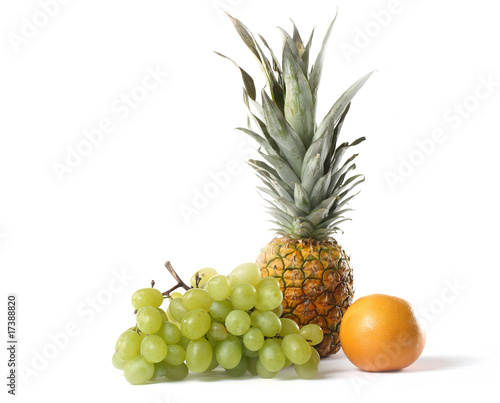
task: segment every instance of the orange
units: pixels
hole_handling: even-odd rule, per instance
[[[340,327],[340,341],[342,349],[349,360],[356,366],[365,371],[381,371],[398,370],[406,367],[415,362],[422,352],[425,344],[425,335],[418,323],[410,304],[403,299],[392,296],[380,294],[373,294],[356,300],[347,310],[343,317]]]

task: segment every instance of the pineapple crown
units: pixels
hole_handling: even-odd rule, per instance
[[[261,92],[261,103],[257,101],[255,83],[251,76],[235,62],[222,54],[215,52],[220,56],[230,60],[240,71],[244,83],[243,98],[248,110],[248,128],[237,128],[257,141],[262,160],[248,160],[265,186],[257,188],[271,198],[266,200],[277,234],[295,239],[312,238],[321,241],[340,230],[339,224],[349,219],[343,215],[351,209],[345,207],[355,195],[351,191],[365,179],[363,175],[349,175],[356,167],[353,162],[357,153],[344,160],[344,155],[349,148],[365,140],[363,136],[350,143],[338,143],[338,137],[352,99],[368,79],[373,72],[366,75],[350,86],[334,104],[320,123],[316,123],[317,92],[322,70],[325,48],[336,17],[329,26],[315,62],[309,71],[310,51],[314,29],[305,45],[294,23],[292,37],[282,28],[283,44],[281,63],[263,37],[259,35],[262,45],[269,51],[270,59],[265,54],[262,47],[245,25],[228,14],[241,39],[257,59],[266,78],[269,95],[265,88]],[[254,125],[260,134],[253,130]]]

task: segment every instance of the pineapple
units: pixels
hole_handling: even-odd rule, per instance
[[[243,98],[248,110],[248,128],[238,128],[258,142],[261,159],[248,161],[265,185],[258,189],[263,193],[275,225],[276,237],[262,249],[257,259],[262,276],[275,276],[280,283],[283,293],[283,316],[294,320],[301,326],[311,323],[320,324],[325,337],[317,349],[322,357],[335,353],[340,349],[339,326],[343,315],[353,299],[353,276],[349,256],[331,235],[339,231],[339,224],[346,220],[345,213],[351,210],[345,206],[354,196],[351,191],[364,180],[363,175],[349,175],[355,168],[355,154],[344,160],[344,153],[366,139],[362,137],[350,143],[338,143],[339,133],[353,98],[372,73],[367,74],[349,87],[335,103],[320,123],[316,122],[317,91],[321,75],[325,48],[335,19],[331,22],[314,64],[308,69],[313,32],[305,44],[295,25],[291,36],[282,29],[283,41],[282,55],[279,60],[262,35],[259,40],[238,20],[229,16],[239,35],[258,61],[267,81],[267,89],[262,90],[259,104],[255,84],[251,76],[230,59],[238,67],[243,79]]]

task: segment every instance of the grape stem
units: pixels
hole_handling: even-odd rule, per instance
[[[177,284],[168,290],[162,293],[165,296],[169,297],[171,292],[181,287],[187,290],[193,288],[185,284],[173,268],[169,260],[164,264],[167,269],[177,282]]]

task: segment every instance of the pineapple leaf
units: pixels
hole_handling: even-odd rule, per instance
[[[305,161],[305,163],[301,177],[303,178],[301,183],[303,187],[304,187],[308,194],[310,194],[314,186],[323,175],[323,169],[322,171],[323,165],[321,159],[321,154],[316,154],[314,158]]]
[[[307,71],[303,62],[298,48],[295,42],[285,30],[279,27],[277,28],[280,29],[280,30],[282,34],[284,43],[283,47],[285,48],[286,45],[288,45],[290,49],[290,52],[292,56],[300,67],[305,77],[307,76]],[[285,63],[283,60],[283,67]],[[283,56],[284,58],[284,53]]]
[[[311,209],[310,201],[309,196],[306,190],[302,187],[300,183],[294,183],[295,186],[294,191],[294,197],[295,205],[300,209],[304,211],[309,212]]]
[[[277,72],[278,74],[278,79],[282,78],[282,69],[280,63],[280,61],[278,60],[270,46],[268,45],[267,41],[263,36],[259,34],[259,37],[264,45],[269,51],[271,55],[273,62],[273,70]]]
[[[314,34],[314,29],[313,29],[301,57],[306,71],[307,73],[309,62],[310,48],[311,48],[313,36]]]
[[[333,211],[336,211],[340,209],[346,205],[349,201],[357,195],[360,193],[358,192],[345,199],[341,202],[333,206]]]
[[[265,220],[268,222],[275,224],[280,228],[282,229],[280,230],[286,231],[288,230],[288,226],[282,224],[278,221],[274,220]]]
[[[291,202],[293,202],[293,198],[291,194],[288,192],[286,190],[282,185],[277,182],[273,180],[271,180],[268,185],[272,188],[278,193],[280,197],[285,199]]]
[[[346,107],[337,124],[335,125],[333,134],[328,145],[328,152],[325,159],[324,163],[325,165],[324,170],[327,171],[328,169],[328,165],[332,163],[332,159],[335,152],[336,148],[337,141],[345,118],[350,108],[351,103],[348,103]]]
[[[282,113],[273,102],[269,98],[266,92],[263,89],[262,94],[262,102],[268,130],[270,135],[278,145],[282,151],[284,156],[297,176],[301,175],[302,163],[305,153],[305,147],[300,138],[286,121]]]
[[[292,216],[297,217],[302,217],[307,215],[307,213],[301,209],[297,207],[294,203],[292,203],[285,199],[279,198],[281,199],[276,199],[276,201],[281,203],[290,212]]]
[[[299,136],[307,149],[310,145],[314,134],[314,117],[310,106],[312,103],[312,95],[308,82],[296,60],[293,56],[289,45],[285,42],[283,54],[283,71],[286,91],[285,96],[284,112],[286,120]]]
[[[239,130],[247,134],[255,140],[259,145],[265,149],[268,154],[274,156],[279,157],[275,150],[269,143],[266,139],[251,130],[244,128],[236,128],[236,130]]]
[[[250,50],[257,58],[262,65],[262,60],[259,52],[257,49],[255,41],[251,33],[247,27],[243,23],[237,19],[231,16],[230,14],[226,13],[229,18],[233,24],[237,32],[245,44]]]
[[[243,80],[244,86],[248,95],[252,100],[256,100],[256,91],[254,81],[252,77],[233,60],[230,58],[218,52],[213,52],[216,54],[232,62],[240,71]]]
[[[243,41],[250,50],[257,58],[266,77],[269,84],[272,97],[280,109],[283,110],[284,98],[283,90],[276,79],[273,72],[271,65],[249,29],[242,23],[238,20],[227,13],[226,13],[230,19],[239,35]]]
[[[287,183],[292,184],[299,181],[299,179],[289,165],[278,156],[272,156],[260,153],[262,157],[274,167],[277,173],[281,179]]]
[[[300,176],[304,177],[306,169],[312,164],[316,165],[317,164],[321,165],[321,176],[324,171],[324,163],[327,155],[330,153],[330,149],[335,142],[337,140],[333,138],[335,131],[331,126],[323,135],[314,141],[308,149],[304,157],[303,170]],[[317,159],[319,154],[319,160]]]
[[[315,133],[313,141],[322,136],[329,126],[335,125],[345,110],[347,106],[373,73],[372,71],[361,78],[349,87],[342,95],[334,104],[322,121],[319,126]]]
[[[293,217],[280,210],[279,208],[275,207],[267,207],[269,214],[283,225],[291,226],[293,223]]]
[[[317,229],[312,233],[311,237],[318,240],[322,240],[326,238],[334,232],[332,229],[328,228],[329,229]]]
[[[251,114],[256,118],[258,118],[261,122],[264,118],[264,114],[261,105],[249,96],[247,91],[244,87],[243,90],[243,98],[245,105],[246,105],[249,112]],[[255,114],[253,110],[251,109],[254,108],[256,112]]]
[[[325,49],[327,44],[335,21],[337,17],[337,12],[329,26],[326,33],[320,50],[317,56],[314,64],[311,69],[309,80],[313,97],[313,111],[317,110],[316,109],[317,101],[317,93],[322,72],[322,68],[324,60],[324,55]]]
[[[357,165],[353,164],[349,166],[348,166],[344,173],[338,177],[338,178],[335,185],[334,186],[332,191],[335,191],[339,189],[346,184],[344,182],[346,176],[350,171],[355,169]]]
[[[262,181],[264,177],[267,180],[275,181],[276,182],[292,196],[293,192],[289,185],[282,180],[281,180],[277,174],[272,174],[256,163],[261,161],[251,160],[249,160],[248,163],[253,169],[255,169],[259,177],[260,177]],[[266,165],[268,165],[262,162],[261,162],[262,164]],[[271,167],[272,171],[277,172],[275,171]]]
[[[324,219],[328,214],[329,210],[328,208],[318,208],[314,210],[308,215],[307,214],[307,219],[311,221],[315,227],[319,225]]]
[[[320,202],[324,199],[330,183],[331,178],[331,174],[328,172],[324,175],[317,181],[312,190],[310,199],[311,201],[311,206],[313,209],[317,207]]]
[[[295,24],[292,19],[293,29],[293,36],[292,38],[299,52],[299,55],[302,56],[304,51],[304,45],[299,32]]]

